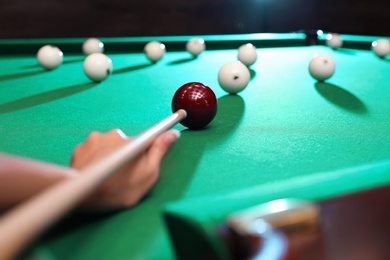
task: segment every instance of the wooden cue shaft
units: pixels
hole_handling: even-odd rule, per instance
[[[158,136],[185,118],[187,114],[185,110],[179,110],[140,134],[118,149],[104,158],[81,169],[80,174],[76,177],[59,183],[26,201],[0,218],[0,260],[9,260],[15,257],[30,243],[65,214],[73,208],[90,194],[117,170],[127,162],[133,159],[148,148],[155,139]]]

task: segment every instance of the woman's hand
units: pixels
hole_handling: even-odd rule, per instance
[[[107,211],[123,209],[135,205],[150,189],[158,179],[161,161],[164,156],[179,137],[179,132],[173,130],[164,133],[157,138],[147,150],[121,168],[81,205],[84,209],[95,211]],[[71,161],[71,167],[75,169],[80,169],[89,164],[104,157],[109,153],[115,150],[126,142],[131,138],[125,136],[122,131],[116,129],[104,134],[96,132],[91,133],[85,142],[77,146],[73,153]]]

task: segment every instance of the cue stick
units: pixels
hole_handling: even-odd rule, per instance
[[[82,168],[78,176],[59,183],[47,189],[18,206],[0,218],[0,260],[8,260],[13,258],[44,231],[89,195],[122,166],[129,161],[135,158],[149,147],[155,138],[185,118],[187,114],[185,110],[181,109],[174,113],[140,134],[100,160]]]

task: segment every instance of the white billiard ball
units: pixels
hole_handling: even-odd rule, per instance
[[[111,59],[104,54],[100,53],[95,53],[88,55],[84,62],[83,66],[84,72],[89,79],[95,82],[100,82],[106,79],[112,72],[112,63]]]
[[[332,34],[328,34],[326,38],[326,45],[332,48],[332,49],[336,49],[342,47],[343,43],[343,41],[340,35],[336,33],[330,33]]]
[[[378,57],[383,58],[386,56],[390,53],[390,42],[386,39],[378,39],[378,40],[373,42],[372,45],[372,50]]]
[[[192,38],[194,39],[190,39],[186,44],[186,50],[194,56],[198,56],[200,54],[204,51],[206,47],[204,39],[200,38]]]
[[[322,54],[320,55],[315,55],[310,62],[309,67],[309,72],[311,76],[315,79],[319,81],[324,81],[328,79],[334,74],[335,70],[335,62],[330,56]]]
[[[245,89],[248,84],[250,80],[250,73],[248,68],[241,61],[235,61],[224,64],[221,68],[218,73],[218,82],[222,89],[231,94],[235,94]]]
[[[62,64],[63,58],[63,54],[61,50],[57,47],[52,45],[46,45],[42,47],[41,47],[37,53],[37,58],[39,65],[48,70],[51,70],[56,68]]]
[[[144,52],[146,56],[150,61],[155,62],[156,62],[162,59],[166,51],[165,45],[160,42],[156,41],[151,41],[146,44],[144,48]]]
[[[103,53],[104,51],[104,45],[99,39],[95,38],[89,38],[83,43],[82,48],[82,50],[85,55],[88,55],[94,53]]]
[[[251,66],[252,65],[256,62],[257,58],[257,52],[256,48],[253,44],[249,43],[247,44],[241,45],[238,49],[238,60],[240,61],[247,66]]]

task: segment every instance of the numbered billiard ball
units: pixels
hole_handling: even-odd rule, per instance
[[[156,41],[151,41],[146,44],[144,48],[144,52],[146,56],[150,61],[155,62],[156,62],[162,59],[166,51],[165,45],[160,42]]]
[[[199,129],[203,128],[209,124],[214,118],[217,112],[217,100],[215,94],[210,87],[198,82],[190,82],[182,86],[176,91],[172,100],[172,111],[175,112],[180,109],[184,109],[187,113],[187,117],[179,123],[183,125],[191,129]]]
[[[63,54],[61,50],[57,47],[52,45],[46,45],[42,47],[41,47],[37,53],[37,58],[39,65],[48,70],[50,70],[54,69],[58,67],[62,64],[63,58]]]
[[[95,38],[89,38],[83,43],[82,48],[84,54],[88,55],[94,53],[103,53],[104,51],[104,45],[99,39]]]
[[[95,82],[100,82],[106,79],[111,74],[112,70],[112,63],[111,59],[104,54],[100,53],[95,53],[88,55],[86,59],[84,61],[83,67],[85,75],[91,80]]]
[[[218,73],[218,82],[222,89],[231,94],[235,94],[245,89],[248,84],[250,80],[250,73],[248,68],[243,63],[239,61],[229,62],[222,66]]]
[[[372,50],[378,57],[383,58],[389,54],[390,52],[390,42],[386,39],[380,39],[378,40],[373,42],[372,45]]]
[[[186,44],[186,50],[194,56],[196,57],[204,51],[206,47],[204,39],[200,38],[192,38],[194,39],[190,39]]]
[[[328,79],[334,74],[335,70],[335,63],[331,57],[330,56],[321,54],[322,55],[315,55],[312,59],[309,64],[309,72],[311,76],[315,79],[319,81],[324,81]]]
[[[256,62],[257,58],[257,52],[256,48],[253,44],[249,43],[247,44],[241,45],[238,49],[238,60],[240,61],[248,67],[252,65]]]

